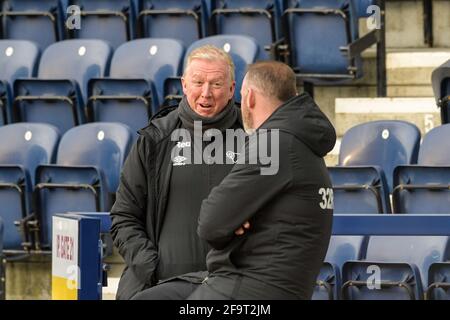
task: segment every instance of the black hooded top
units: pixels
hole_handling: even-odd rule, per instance
[[[199,218],[197,233],[213,247],[207,258],[207,264],[210,275],[206,283],[226,296],[239,299],[258,299],[271,298],[270,288],[277,292],[284,292],[280,298],[310,299],[315,282],[326,253],[331,233],[333,200],[332,187],[323,157],[333,148],[336,140],[336,133],[331,123],[320,110],[309,95],[303,94],[288,101],[278,108],[269,118],[251,137],[245,148],[246,164],[236,164],[221,184],[213,189],[207,199],[203,201]],[[270,153],[278,152],[280,158],[272,157],[270,165],[260,159],[254,158],[266,141],[270,144]],[[237,236],[233,233],[247,220],[251,226],[243,236]],[[265,173],[277,173],[262,175],[261,169],[273,168]],[[251,290],[245,287],[253,284],[259,284]],[[240,289],[230,283],[230,279],[239,285]],[[266,288],[269,290],[256,290],[256,288]],[[274,129],[279,129],[278,138]],[[260,143],[255,143],[255,136]]]

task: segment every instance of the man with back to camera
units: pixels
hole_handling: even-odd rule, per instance
[[[177,109],[164,109],[152,119],[147,127],[139,131],[140,136],[131,151],[124,165],[116,200],[111,212],[112,224],[111,231],[114,242],[120,254],[125,259],[126,266],[119,283],[117,299],[129,299],[137,293],[156,284],[160,281],[186,273],[198,271],[206,269],[205,257],[210,247],[196,235],[196,231],[201,202],[206,198],[212,188],[220,183],[232,168],[232,164],[191,164],[187,156],[172,157],[174,150],[181,154],[198,155],[209,142],[203,142],[200,148],[189,141],[173,141],[174,131],[184,130],[194,136],[194,121],[201,121],[202,130],[213,128],[222,132],[230,128],[236,129],[242,128],[239,110],[235,105],[233,99],[235,87],[234,74],[234,65],[229,55],[222,50],[212,46],[204,46],[193,51],[189,56],[182,80],[184,96]]]
[[[214,248],[208,253],[207,262],[208,275],[203,279],[202,284],[195,285],[179,282],[178,286],[166,283],[144,291],[135,297],[141,299],[160,299],[168,296],[167,292],[182,290],[190,300],[207,299],[310,299],[317,277],[328,247],[331,231],[333,206],[332,187],[323,157],[334,147],[336,136],[333,126],[308,94],[296,95],[295,73],[287,65],[274,61],[256,63],[249,67],[242,86],[241,110],[245,129],[250,135],[243,154],[245,162],[236,164],[226,178],[216,187],[202,203],[198,226],[198,235]],[[261,147],[263,153],[279,152],[275,165],[276,171],[265,171],[269,166],[260,162]],[[194,291],[189,296],[187,287]]]

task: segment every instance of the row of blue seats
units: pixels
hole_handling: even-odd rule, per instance
[[[0,127],[0,135],[3,141],[0,147],[0,202],[5,210],[1,213],[7,224],[7,248],[19,248],[29,237],[26,233],[22,239],[13,227],[15,221],[23,220],[17,224],[23,230],[40,230],[34,226],[39,220],[58,212],[107,210],[112,203],[114,194],[117,188],[121,166],[130,146],[132,134],[127,126],[119,124],[107,124],[99,122],[72,128],[64,134],[54,158],[60,134],[56,128],[46,124],[18,123]],[[395,170],[394,191],[394,212],[411,213],[449,213],[449,166],[441,166],[448,161],[448,146],[442,146],[450,132],[450,125],[444,125],[434,129],[426,135],[419,152],[417,152],[420,135],[412,124],[394,121],[370,123],[353,128],[344,137],[342,144],[341,166],[329,168],[335,194],[334,201],[336,213],[367,213],[390,212],[387,187],[382,168],[375,165],[377,161],[386,160],[389,166],[400,164]],[[399,143],[400,132],[406,133],[402,136],[409,139],[414,143]],[[33,237],[48,245],[49,238]],[[420,165],[410,165],[418,158]],[[35,197],[33,204],[30,197],[34,190]],[[72,166],[95,166],[84,169]],[[368,159],[364,158],[365,153],[371,155]],[[366,162],[364,167],[361,162]]]
[[[340,235],[331,237],[330,243],[325,260],[318,277],[313,299],[320,300],[335,300],[339,299],[350,300],[421,300],[425,298],[432,300],[450,300],[450,236],[344,236]]]
[[[133,141],[132,134],[128,126],[118,123],[104,123],[100,122],[77,126],[61,135],[58,129],[48,124],[30,123],[18,123],[0,127],[0,136],[2,140],[0,147],[0,215],[4,222],[4,246],[5,250],[38,249],[48,249],[51,245],[51,217],[56,213],[63,213],[69,211],[109,211],[114,201],[122,166]]]
[[[338,166],[329,168],[334,190],[334,213],[450,213],[450,140],[446,138],[450,135],[450,124],[442,125],[433,129],[425,135],[421,144],[421,135],[419,129],[413,124],[402,121],[388,121],[369,122],[353,127],[345,133],[341,142]],[[391,208],[390,195],[392,195],[392,210]]]
[[[33,1],[27,0],[3,0],[3,37],[9,39],[21,39],[34,41],[43,49],[57,41],[69,38],[95,38],[107,41],[115,48],[127,41],[140,37],[174,38],[182,42],[187,47],[197,40],[205,36],[221,34],[237,34],[250,36],[255,39],[259,49],[257,59],[277,58],[289,63],[303,80],[313,83],[327,83],[331,81],[351,81],[362,76],[362,65],[361,52],[376,43],[380,44],[378,67],[381,79],[385,79],[384,62],[385,56],[383,23],[367,35],[359,37],[358,20],[362,17],[366,17],[377,12],[369,6],[380,1],[379,18],[384,21],[384,14],[380,14],[384,7],[384,1],[368,0],[244,0],[70,0],[66,1],[50,0]],[[63,23],[66,19],[70,25],[72,20],[64,11],[70,5],[79,5],[80,11],[81,25],[79,29],[66,30]]]
[[[0,40],[0,98],[0,125],[15,122],[45,122],[56,126],[63,133],[72,127],[90,121],[113,122],[117,121],[125,123],[134,131],[146,126],[151,115],[157,112],[167,97],[180,97],[182,93],[181,84],[179,77],[186,57],[194,49],[207,43],[223,48],[230,53],[236,66],[236,74],[237,86],[240,87],[247,65],[255,61],[258,48],[251,37],[229,35],[208,37],[197,41],[190,46],[185,54],[185,49],[181,43],[172,39],[144,39],[134,40],[123,44],[113,53],[110,47],[103,40],[65,40],[49,46],[39,59],[39,50],[32,42],[17,40]],[[236,100],[240,100],[240,90],[236,90]]]

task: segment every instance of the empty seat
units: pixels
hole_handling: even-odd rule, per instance
[[[424,298],[424,291],[427,287],[428,279],[428,271],[431,264],[435,262],[442,262],[449,258],[450,249],[448,236],[370,236],[365,261],[346,262],[343,267],[343,279],[342,294],[344,299],[359,300],[420,300]]]
[[[235,79],[236,83],[235,98],[238,103],[241,99],[240,90],[246,71],[248,65],[255,62],[258,54],[258,47],[254,39],[248,36],[236,35],[219,35],[204,38],[193,43],[187,50],[184,61],[184,69],[187,64],[187,59],[190,53],[197,48],[206,45],[212,45],[222,49],[230,55],[235,66]],[[164,84],[165,100],[165,105],[169,104],[169,102],[174,100],[178,102],[181,98],[183,94],[180,77],[168,78]]]
[[[138,129],[146,126],[151,115],[157,112],[163,100],[163,87],[165,79],[179,74],[184,52],[184,48],[179,41],[172,39],[139,39],[122,44],[115,52],[111,63],[110,78],[100,79],[92,79],[89,84],[89,94],[88,109],[91,121],[121,122],[127,124],[135,134]]]
[[[3,38],[8,39],[17,39],[34,41],[42,50],[53,43],[63,39],[63,14],[61,4],[59,0],[4,0],[2,9],[3,23]]]
[[[44,124],[17,123],[0,127],[0,135],[2,142],[0,145],[0,215],[4,222],[5,227],[4,236],[4,248],[10,250],[12,249],[17,250],[22,248],[22,244],[26,243],[30,246],[30,240],[26,231],[27,225],[25,219],[29,220],[32,211],[31,200],[32,185],[35,183],[35,170],[38,165],[51,163],[54,159],[56,148],[59,138],[58,130],[52,126]],[[16,221],[21,222],[21,233],[15,226]]]
[[[450,142],[448,138],[450,133],[450,124],[447,124],[434,128],[425,135],[419,150],[418,159],[418,164],[426,166],[450,166]]]
[[[398,166],[394,172],[394,182],[395,186],[393,194],[393,209],[394,213],[429,213],[434,214],[445,213],[450,214],[450,162],[448,166],[444,167],[422,166]]]
[[[55,165],[43,165],[38,167],[36,171],[36,182],[34,194],[36,203],[36,211],[39,223],[41,237],[37,249],[51,246],[51,226],[52,216],[56,213],[64,213],[70,211],[108,211],[111,207],[118,184],[122,165],[130,147],[132,139],[130,129],[125,125],[118,123],[91,123],[72,128],[63,136],[59,145],[57,157]]]
[[[270,57],[270,48],[279,37],[281,11],[279,7],[279,1],[275,0],[270,1],[250,0],[215,0],[211,1],[212,6],[211,17],[212,34],[239,34],[253,37],[256,41],[259,47],[258,60],[267,59]],[[264,50],[267,46],[268,50]]]
[[[441,113],[441,120],[442,124],[450,123],[450,60],[449,60],[434,70],[432,74],[432,85],[436,101]]]
[[[351,213],[361,214],[378,213],[390,213],[389,198],[389,192],[384,172],[379,166],[351,166],[349,167],[341,166],[329,167],[328,170],[333,185],[334,205],[334,213],[342,213],[346,214]]]
[[[207,20],[205,4],[203,0],[142,0],[142,6],[138,16],[138,33],[140,37],[151,38],[171,38],[180,40],[186,48],[192,43],[206,35],[206,28]]]
[[[14,102],[15,119],[19,122],[43,122],[55,125],[63,134],[70,128],[85,122],[84,102],[87,94],[87,84],[90,79],[107,75],[111,49],[107,43],[101,40],[66,40],[51,45],[43,53],[39,66],[38,79],[20,80],[15,81],[14,88],[15,97]]]
[[[450,144],[448,137],[450,134],[450,124],[446,124],[435,128],[426,134],[420,147],[417,166],[398,166],[394,172],[394,183],[393,200],[394,212],[399,213],[450,213],[450,152]]]
[[[426,294],[426,298],[429,300],[450,300],[450,262],[437,262],[430,265],[428,276],[428,286]]]
[[[125,42],[135,37],[134,27],[135,25],[135,13],[132,1],[128,0],[70,0],[69,5],[75,5],[80,8],[81,26],[79,29],[69,29],[68,32],[71,38],[78,38],[101,39],[106,41],[114,48],[116,48]]]
[[[34,76],[39,56],[39,51],[36,45],[30,41],[22,40],[0,40],[0,122],[0,126],[12,122],[12,97],[11,86],[16,79],[21,78],[28,78]]]
[[[342,276],[341,273],[343,264],[347,261],[354,260],[360,260],[365,258],[365,252],[367,243],[367,237],[363,236],[331,236],[329,245],[325,259],[325,261],[320,271],[312,298],[314,300],[337,300],[340,298],[341,280]]]
[[[380,166],[385,173],[390,191],[392,188],[392,177],[394,168],[399,165],[404,164],[413,164],[417,163],[420,140],[421,135],[419,130],[414,124],[404,121],[388,120],[363,123],[351,128],[343,135],[339,156],[339,165],[344,166]]]
[[[362,3],[356,4],[358,0],[287,0],[287,5],[283,15],[284,36],[285,36],[289,54],[289,61],[299,78],[308,83],[323,84],[348,82],[363,76],[361,53],[372,45],[377,43],[378,95],[386,96],[385,56],[384,33],[384,16],[380,16],[381,21],[379,27],[369,31],[366,35],[359,37],[358,22],[359,16],[357,10],[363,11]]]

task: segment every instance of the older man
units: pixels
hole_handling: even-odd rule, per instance
[[[223,133],[226,129],[237,129],[242,127],[239,110],[235,105],[233,98],[235,89],[234,66],[230,56],[222,50],[212,46],[204,46],[193,51],[189,56],[182,80],[184,96],[177,109],[164,109],[152,119],[147,127],[141,130],[139,139],[130,152],[123,169],[116,201],[111,211],[112,223],[111,230],[114,242],[125,261],[126,267],[121,278],[117,294],[117,299],[129,299],[137,293],[156,284],[160,281],[182,274],[206,269],[205,257],[210,247],[198,238],[196,231],[201,202],[206,198],[213,187],[219,184],[232,168],[232,164],[208,163],[194,164],[190,156],[200,155],[199,159],[203,159],[203,150],[210,142],[201,140],[200,146],[187,140],[176,140],[181,136],[186,139],[186,135],[178,134],[187,132],[190,137],[198,135],[196,128],[200,127],[200,136],[204,130],[214,128]],[[223,149],[224,153],[237,151]]]

